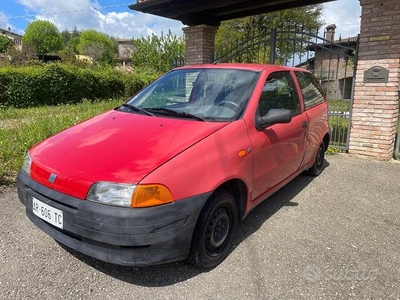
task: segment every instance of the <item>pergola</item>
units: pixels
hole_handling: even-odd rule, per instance
[[[203,24],[208,25],[218,26],[221,21],[269,12],[285,9],[328,2],[334,0],[274,0],[270,1],[262,0],[255,0],[251,1],[245,0],[146,0],[128,6],[132,9],[138,11],[181,21],[183,24],[191,26]]]

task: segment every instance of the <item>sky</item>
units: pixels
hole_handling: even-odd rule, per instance
[[[10,0],[0,0],[0,28],[5,29],[11,28],[12,31],[22,35],[29,22],[39,19],[52,21],[60,31],[71,30],[76,26],[78,30],[94,29],[114,37],[130,39],[153,34],[167,33],[170,29],[174,35],[182,35],[183,24],[181,22],[133,11],[129,9],[128,5],[136,2],[136,0],[129,1],[124,0]],[[336,24],[336,39],[340,35],[344,38],[354,36],[359,33],[361,8],[358,0],[338,0],[324,4],[323,18],[325,25]]]

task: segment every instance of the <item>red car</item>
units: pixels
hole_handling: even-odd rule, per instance
[[[325,151],[330,141],[326,100],[323,92],[311,73],[302,69],[268,65],[239,64],[192,65],[172,70],[144,89],[121,106],[70,128],[42,142],[30,149],[18,177],[18,195],[26,209],[27,216],[37,226],[58,241],[80,252],[111,263],[136,266],[169,262],[185,259],[202,268],[214,267],[226,257],[238,220],[242,219],[259,203],[304,171],[318,176],[323,168]]]

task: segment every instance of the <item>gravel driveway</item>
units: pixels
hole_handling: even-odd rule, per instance
[[[327,156],[325,170],[317,179],[301,175],[291,183],[253,210],[239,225],[234,242],[234,248],[226,260],[219,266],[207,272],[202,272],[182,262],[141,268],[120,267],[99,261],[65,248],[43,233],[27,220],[23,206],[18,200],[15,187],[0,187],[1,210],[0,215],[0,299],[239,299],[400,299],[400,164],[369,161],[350,157],[346,155]]]

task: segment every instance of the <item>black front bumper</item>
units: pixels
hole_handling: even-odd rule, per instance
[[[163,263],[185,259],[189,250],[193,232],[199,214],[211,193],[208,193],[185,199],[169,204],[153,207],[135,209],[110,206],[77,199],[50,189],[32,180],[24,171],[20,171],[17,179],[18,197],[25,206],[28,218],[37,226],[56,240],[78,251],[101,260],[117,264],[136,266]],[[32,211],[32,201],[33,197],[48,205],[63,211],[63,229],[59,229],[36,216]]]

